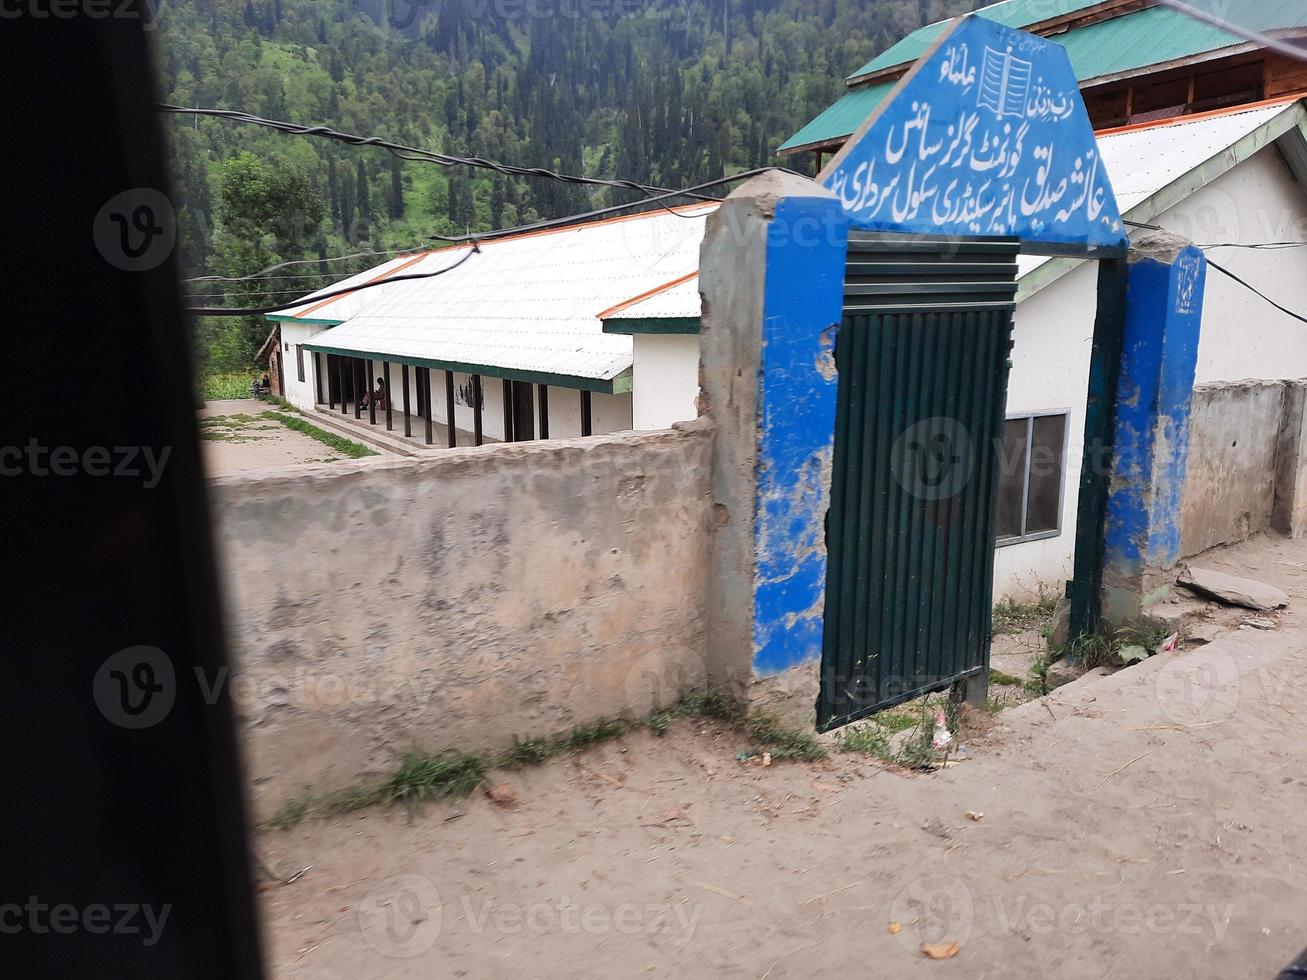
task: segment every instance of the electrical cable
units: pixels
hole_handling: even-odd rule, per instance
[[[459,260],[444,268],[430,273],[416,273],[391,276],[386,278],[326,292],[321,292],[293,301],[269,307],[257,308],[238,308],[212,307],[188,308],[185,312],[200,316],[231,316],[264,315],[313,304],[373,287],[404,281],[431,279],[452,271],[481,251],[474,243],[472,248]]]
[[[756,168],[751,170],[710,181],[679,191],[669,191],[648,200],[616,205],[587,212],[486,233],[478,233],[461,236],[431,236],[431,240],[457,244],[472,244],[474,252],[479,250],[478,245],[514,235],[572,225],[581,226],[588,220],[671,197],[680,196],[759,175],[780,168]],[[186,311],[196,315],[227,316],[264,314],[292,308],[332,297],[398,281],[427,278],[441,273],[410,276],[397,276],[362,284],[326,294],[320,294],[304,300],[265,309],[190,308]],[[466,260],[466,256],[451,268],[455,268]]]
[[[1307,317],[1297,313],[1291,310],[1272,299],[1251,284],[1223,266],[1209,258],[1207,264],[1252,292],[1284,314],[1307,325]]]
[[[156,106],[159,111],[174,114],[204,116],[251,124],[293,135],[312,136],[344,143],[348,145],[383,149],[402,159],[419,162],[433,162],[445,167],[460,166],[490,170],[509,176],[542,177],[572,184],[603,186],[661,195],[669,189],[628,180],[596,178],[564,173],[543,168],[517,166],[477,157],[465,157],[422,149],[371,136],[366,137],[342,132],[323,126],[310,126],[257,116],[243,111],[179,106],[163,103]],[[672,196],[697,196],[684,190]],[[717,200],[713,198],[699,198],[703,200]]]
[[[1243,279],[1208,256],[1207,264],[1250,291],[1275,308],[1291,318],[1307,324],[1307,317],[1297,313],[1280,304]],[[1263,243],[1246,245],[1233,243],[1199,246],[1203,250],[1209,249],[1233,247],[1254,248],[1307,247],[1307,242],[1289,242],[1287,243]],[[1161,226],[1128,220],[1124,220],[1126,224],[1140,228],[1157,231],[1169,231]]]
[[[1180,0],[1160,0],[1161,4],[1185,15],[1244,39],[1253,42],[1279,54],[1301,61],[1307,61],[1307,51],[1289,43],[1231,22],[1215,14],[1198,9]]]
[[[794,174],[795,172],[784,168],[762,167],[706,182],[678,191],[670,191],[639,201],[605,207],[556,219],[548,219],[526,225],[500,230],[456,236],[432,235],[431,240],[457,244],[472,242],[486,243],[509,236],[570,225],[582,226],[585,222],[621,211],[698,191],[749,178],[772,171]],[[678,217],[694,217],[675,212]],[[704,203],[719,203],[714,198]],[[682,208],[690,208],[694,205],[686,205]]]
[[[1270,250],[1300,247],[1307,247],[1307,241],[1289,241],[1287,242],[1246,243],[1238,243],[1232,242],[1196,245],[1196,247],[1204,250],[1224,248],[1266,249]],[[1123,219],[1124,223],[1132,227],[1154,231],[1175,233],[1159,225]]]
[[[346,255],[320,258],[287,261],[276,264],[242,277],[202,276],[183,280],[187,282],[198,282],[217,281],[236,282],[256,278],[263,278],[267,273],[294,266],[317,264],[323,262],[333,262],[386,255],[400,256],[405,253],[425,250],[426,246],[422,242],[415,245],[402,248],[358,252]]]

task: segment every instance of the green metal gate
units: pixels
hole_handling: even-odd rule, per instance
[[[825,731],[988,670],[992,591],[995,487],[1006,401],[1019,243],[1009,239],[944,242],[862,236],[850,240],[844,316],[835,351],[839,382],[831,503],[827,527],[828,565],[819,728]]]

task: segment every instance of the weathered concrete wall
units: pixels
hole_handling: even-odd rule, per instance
[[[757,500],[755,469],[757,461],[756,423],[765,277],[757,273],[766,263],[766,214],[756,199],[739,197],[737,191],[708,218],[701,254],[700,415],[712,418],[716,433],[713,457],[713,543],[711,548],[709,666],[711,683],[743,696],[752,680],[753,585],[755,569],[753,526]]]
[[[257,812],[265,816],[308,787],[324,793],[394,769],[400,756],[412,749],[500,750],[518,737],[552,735],[604,718],[641,715],[704,681],[712,424],[699,420],[671,431],[454,450],[421,460],[351,462],[222,478],[213,483],[238,673],[231,688],[243,726]]]
[[[710,666],[715,683],[740,691],[755,678],[773,678],[800,667],[815,676],[821,661],[826,573],[825,519],[829,501],[837,384],[833,355],[835,336],[841,322],[848,219],[832,193],[806,178],[773,170],[739,186],[708,220],[701,256],[701,409],[718,427],[714,464],[715,531]],[[804,709],[811,718],[813,700]]]
[[[1279,448],[1286,407],[1286,383],[1247,381],[1228,384],[1199,385],[1194,392],[1190,432],[1189,470],[1183,502],[1182,554],[1188,558],[1215,546],[1236,542],[1271,528],[1276,501]]]
[[[1115,627],[1138,618],[1146,604],[1166,596],[1172,584],[1172,571],[1182,555],[1183,489],[1187,484],[1190,425],[1207,264],[1203,252],[1178,236],[1159,231],[1135,241],[1128,259],[1128,284],[1114,436],[1115,451],[1106,511],[1102,585],[1102,618]]]

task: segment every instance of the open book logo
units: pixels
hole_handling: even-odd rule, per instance
[[[1008,116],[1024,118],[1033,72],[1033,62],[1012,56],[1011,51],[1001,52],[987,46],[978,97],[978,106],[992,110],[1001,118]]]

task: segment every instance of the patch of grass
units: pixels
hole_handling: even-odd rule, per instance
[[[491,768],[518,769],[540,764],[558,755],[576,753],[594,745],[620,736],[631,730],[634,724],[615,720],[604,720],[589,726],[575,728],[568,734],[551,738],[540,737],[523,740],[514,737],[512,747],[491,763]]]
[[[405,757],[398,771],[374,790],[371,801],[365,793],[358,801],[363,805],[373,802],[385,804],[404,803],[411,805],[431,799],[457,798],[466,797],[485,780],[486,763],[479,755],[449,751],[433,755],[413,753]]]
[[[1101,634],[1087,634],[1071,641],[1067,648],[1067,658],[1069,662],[1082,665],[1087,671],[1102,666],[1109,666],[1115,664],[1117,646],[1110,638]]]
[[[992,695],[987,698],[986,710],[989,715],[994,716],[1009,708],[1017,705],[1021,703],[1020,698],[1014,698],[1010,695]]]
[[[288,799],[274,816],[267,821],[267,826],[277,829],[287,829],[297,824],[307,816],[314,802],[312,796],[306,792],[305,796]]]
[[[335,451],[351,458],[357,458],[378,455],[375,451],[361,444],[322,429],[301,418],[274,411],[264,411],[260,417],[277,421],[289,428],[309,436],[328,446]]]
[[[875,723],[851,726],[837,732],[835,738],[841,752],[857,752],[870,755],[886,760],[891,760],[893,756],[890,740],[890,733]]]
[[[1038,658],[1033,662],[1029,670],[1030,679],[1025,684],[1026,689],[1037,696],[1044,696],[1047,692],[1047,672],[1051,662],[1050,656],[1046,655]]]
[[[514,738],[512,747],[494,758],[449,750],[434,755],[420,752],[409,753],[394,774],[377,785],[362,784],[326,797],[316,798],[309,794],[288,801],[264,826],[284,830],[310,816],[350,812],[372,806],[402,803],[411,806],[430,800],[468,797],[484,780],[491,769],[518,770],[543,763],[559,755],[575,753],[645,727],[661,736],[676,718],[705,718],[727,722],[747,737],[752,745],[744,756],[755,756],[767,751],[774,760],[818,761],[828,754],[810,731],[788,727],[770,712],[747,708],[722,693],[709,691],[690,694],[670,708],[654,712],[645,720],[603,720],[556,737]]]
[[[206,400],[219,400],[250,399],[250,383],[255,376],[253,372],[227,372],[208,375],[201,379],[199,384],[201,396]]]
[[[744,717],[742,730],[754,744],[751,748],[753,754],[769,753],[773,760],[789,759],[803,761],[814,761],[827,758],[827,752],[812,734],[802,729],[785,726],[775,715],[765,711],[751,710]]]
[[[1116,634],[1115,638],[1118,646],[1139,645],[1154,653],[1172,634],[1173,627],[1157,620],[1142,619],[1122,627]]]
[[[933,747],[935,715],[939,705],[926,698],[917,703],[906,707],[912,718],[912,724],[890,731],[882,722],[888,712],[879,713],[873,722],[845,729],[836,735],[839,751],[865,753],[889,763],[911,769],[926,769],[935,767],[941,753]],[[892,734],[910,730],[911,734],[901,741],[896,750],[892,743]],[[956,731],[956,721],[949,723]]]
[[[933,768],[939,754],[933,745],[934,731],[934,721],[928,708],[923,706],[920,722],[914,732],[902,742],[895,761],[909,769],[926,769]]]
[[[246,427],[256,421],[256,417],[245,413],[236,413],[231,415],[221,416],[215,416],[200,420],[199,424],[201,428],[222,428],[237,429]]]
[[[1031,631],[1046,632],[1049,628],[1059,600],[1058,592],[1040,588],[1034,601],[1020,602],[1007,597],[994,606],[992,616],[992,635],[1013,635]]]
[[[673,719],[680,717],[712,719],[725,722],[740,731],[752,744],[741,756],[748,757],[769,753],[774,760],[813,761],[827,757],[827,753],[813,733],[801,728],[787,726],[776,714],[760,709],[751,709],[719,691],[702,691],[686,695],[673,707],[653,714],[647,723],[656,734],[664,733]]]
[[[672,716],[713,718],[718,720],[735,721],[745,712],[740,703],[720,692],[711,691],[694,692],[683,697],[671,710]]]
[[[227,416],[217,416],[199,420],[199,433],[202,440],[211,441],[246,442],[256,440],[260,437],[247,435],[247,431],[257,431],[269,428],[271,426],[256,426],[251,424],[259,420],[252,416],[241,412]]]
[[[1021,679],[997,669],[991,668],[989,674],[991,684],[1005,686],[1024,687],[1026,682]]]
[[[902,707],[894,709],[889,709],[876,715],[877,723],[892,734],[896,734],[915,727],[918,721],[915,710],[910,707]]]

